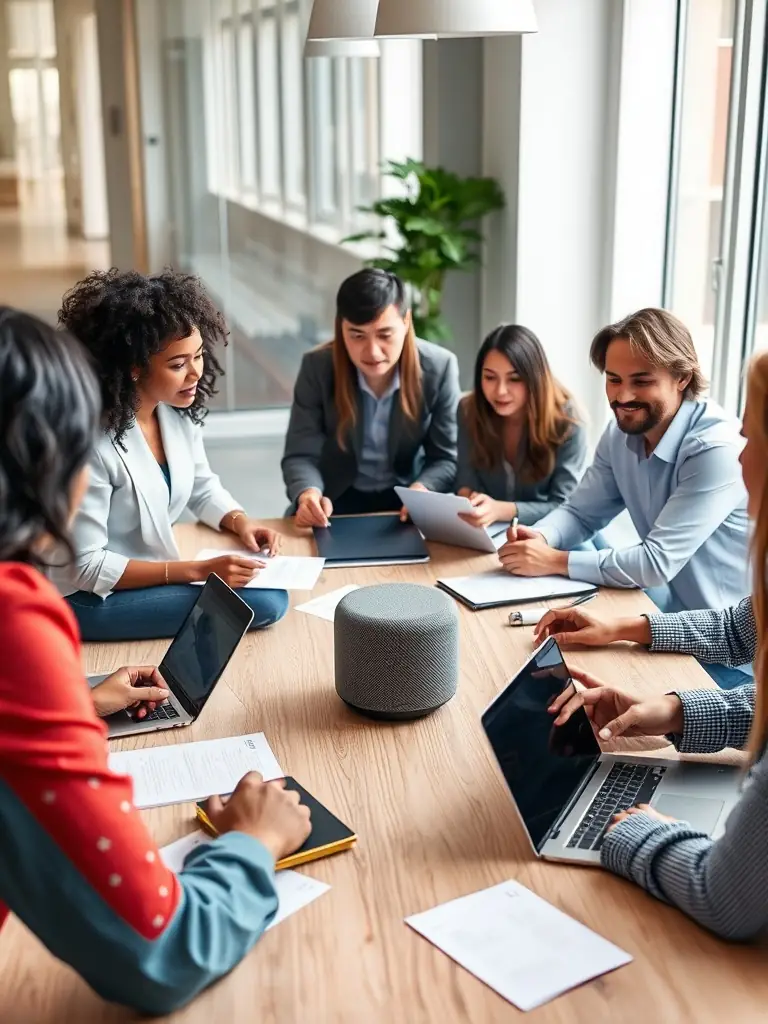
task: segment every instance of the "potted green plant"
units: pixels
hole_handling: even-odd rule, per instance
[[[505,197],[499,184],[493,178],[463,178],[442,168],[431,168],[418,161],[410,159],[404,162],[388,161],[382,172],[405,183],[405,195],[382,199],[359,210],[392,222],[399,236],[397,245],[387,229],[371,230],[347,237],[345,242],[356,242],[373,239],[385,242],[384,250],[392,254],[368,260],[368,265],[393,271],[413,289],[414,325],[417,335],[427,340],[444,341],[452,337],[450,329],[442,315],[443,292],[446,274],[450,271],[467,271],[480,262],[479,247],[484,238],[473,225],[484,216],[505,206]]]

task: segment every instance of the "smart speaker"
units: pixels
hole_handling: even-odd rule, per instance
[[[457,689],[459,648],[457,611],[453,601],[438,589],[412,584],[383,584],[358,589],[345,596],[336,609],[334,626],[335,646],[335,680],[337,693],[345,703],[360,713],[373,718],[392,720],[416,719],[434,711],[453,697]]]

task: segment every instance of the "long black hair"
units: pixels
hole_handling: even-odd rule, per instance
[[[404,321],[410,310],[404,284],[395,273],[375,268],[364,268],[346,279],[338,289],[334,339],[332,343],[334,370],[334,396],[338,418],[337,441],[343,450],[357,416],[356,375],[343,338],[342,321],[358,326],[366,325],[378,319],[391,305]],[[421,366],[416,338],[412,322],[408,328],[399,364],[400,384],[398,399],[405,418],[413,422],[417,419],[423,399]]]
[[[203,343],[204,366],[193,404],[180,412],[198,423],[204,418],[208,399],[216,392],[215,381],[223,372],[215,353],[218,342],[226,343],[227,330],[223,316],[211,302],[198,278],[168,269],[157,275],[147,276],[134,271],[113,270],[92,272],[64,296],[59,322],[83,343],[92,357],[101,385],[104,429],[113,432],[118,444],[133,423],[139,400],[137,384],[132,375],[148,370],[151,358],[172,342],[189,336],[197,327]]]
[[[99,386],[85,350],[69,333],[56,330],[35,317],[7,307],[0,307],[0,561],[14,560],[42,566],[45,560],[38,549],[40,541],[48,537],[73,554],[67,533],[72,485],[89,456],[98,428],[100,411]]]
[[[524,326],[505,323],[489,334],[483,342],[476,359],[474,389],[462,402],[462,409],[473,443],[473,454],[478,467],[489,468],[500,464],[503,456],[502,422],[485,397],[482,385],[485,360],[490,352],[497,351],[509,360],[528,390],[525,443],[525,450],[521,452],[516,468],[521,479],[533,481],[545,478],[554,468],[556,450],[570,435],[576,422],[571,411],[572,399],[570,394],[553,376],[544,348],[536,335]]]

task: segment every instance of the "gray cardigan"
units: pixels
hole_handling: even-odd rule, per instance
[[[361,394],[358,390],[358,406],[355,428],[345,451],[339,445],[335,436],[338,420],[334,399],[334,374],[332,350],[328,345],[305,353],[297,378],[282,462],[282,470],[288,496],[292,504],[304,490],[313,486],[334,501],[353,485],[358,474],[358,461],[362,447],[364,420]],[[393,403],[389,435],[389,452],[393,471],[399,484],[407,486],[419,479],[429,490],[450,491],[456,470],[456,411],[460,395],[458,365],[455,355],[438,345],[417,341],[422,373],[423,403],[415,423],[405,418],[398,399]]]
[[[524,525],[532,525],[563,503],[579,483],[587,464],[588,450],[586,429],[581,422],[576,422],[569,437],[556,450],[556,460],[552,473],[536,482],[517,479],[513,495],[508,492],[507,477],[503,464],[499,462],[489,469],[482,469],[477,466],[473,451],[473,445],[464,411],[460,407],[458,419],[458,461],[455,491],[465,488],[489,495],[493,499],[501,501],[514,501],[517,505],[519,522]],[[573,411],[569,409],[569,415],[573,415]]]

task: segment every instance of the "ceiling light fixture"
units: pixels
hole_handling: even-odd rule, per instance
[[[379,0],[314,0],[307,37],[308,41],[342,40],[373,40],[374,30]]]
[[[327,40],[313,40],[307,39],[304,49],[304,58],[329,57],[371,57],[376,58],[380,56],[380,48],[376,40],[353,40],[349,39]]]
[[[380,57],[380,48],[373,35],[379,0],[314,0],[304,51],[304,57]]]
[[[536,33],[538,28],[532,0],[379,0],[374,33],[377,37],[455,38]],[[376,6],[363,2],[361,6]]]

